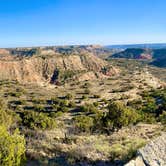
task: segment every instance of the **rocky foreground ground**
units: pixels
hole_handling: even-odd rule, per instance
[[[166,164],[166,133],[165,133],[159,137],[153,141],[152,141],[144,147],[139,150],[138,151],[136,159],[129,162],[126,166],[165,166]]]

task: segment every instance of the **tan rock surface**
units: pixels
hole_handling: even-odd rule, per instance
[[[104,61],[98,58],[92,54],[76,55],[58,55],[54,54],[56,55],[46,56],[34,56],[26,58],[19,59],[16,57],[9,56],[4,59],[5,58],[0,58],[0,79],[4,79],[15,80],[19,81],[21,83],[35,83],[42,84],[46,82],[50,82],[55,70],[70,71],[76,71],[83,72],[84,76],[81,76],[80,80],[92,79],[96,78],[95,73],[100,73],[99,76],[103,77],[103,73],[101,73],[101,69],[107,65],[108,64]],[[112,69],[110,69],[113,75],[114,74],[116,73],[116,70]]]
[[[139,150],[138,151],[137,157],[136,159],[131,161],[127,164],[124,166],[166,166],[166,133],[163,134],[163,135],[152,141],[143,148],[142,148]]]

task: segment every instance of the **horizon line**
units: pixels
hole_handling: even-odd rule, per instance
[[[158,45],[156,44],[162,45],[162,44],[166,45],[166,42],[160,42],[162,43],[158,42],[144,42],[142,43],[126,43],[122,44],[124,43],[120,44],[103,44],[95,43],[79,44],[53,44],[33,45],[33,44],[30,46],[26,45],[28,46],[20,46],[4,47],[0,47],[0,49],[5,49],[20,48],[33,48],[48,47],[58,47],[73,46],[88,46],[93,45],[91,46],[95,45],[94,46],[96,45],[105,47],[103,46],[124,46],[139,45]]]

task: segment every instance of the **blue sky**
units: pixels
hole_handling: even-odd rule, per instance
[[[159,42],[162,43],[166,42],[166,0],[0,0],[0,47],[30,46],[49,45],[85,44],[100,44],[104,45],[113,44],[146,43],[155,43]]]

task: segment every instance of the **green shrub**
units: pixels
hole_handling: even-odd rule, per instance
[[[29,128],[34,129],[41,129],[43,130],[48,129],[52,129],[56,127],[56,123],[54,118],[49,117],[46,113],[41,113],[40,111],[40,113],[33,111],[28,111],[24,113],[22,119],[22,121],[23,125]]]
[[[88,97],[84,95],[82,97],[83,100],[86,100]]]
[[[98,102],[94,102],[93,104],[96,108],[97,106],[98,108],[99,104]]]
[[[101,102],[104,102],[105,104],[109,104],[108,103],[107,99],[103,98],[102,100],[101,98]]]
[[[59,117],[63,115],[63,112],[59,111],[60,112],[53,112],[49,113],[49,115],[51,118],[55,118]]]
[[[136,99],[135,100],[129,101],[127,102],[127,106],[129,106],[135,109],[141,109],[142,108],[142,104],[143,104],[142,100]]]
[[[67,94],[65,98],[69,100],[71,100],[75,97],[70,93],[68,94]]]
[[[149,113],[145,113],[141,111],[140,110],[140,114],[141,116],[140,121],[143,122],[150,124],[152,124],[156,123],[156,119],[157,120],[155,116],[154,115],[154,114]]]
[[[146,102],[142,108],[143,113],[144,112],[151,113],[156,113],[157,107],[155,99],[151,98],[152,97],[147,97],[146,100]]]
[[[34,106],[34,110],[38,112],[44,112],[45,110],[44,106],[43,106],[39,104]]]
[[[69,101],[67,100],[60,100],[59,105],[59,106],[64,107],[68,107]]]
[[[57,98],[53,98],[55,99],[51,99],[51,103],[54,110],[55,111],[68,112],[69,108],[67,108],[73,106],[71,104],[75,105],[74,104],[74,102],[73,104],[71,100],[69,103],[69,100],[61,100]]]
[[[124,126],[128,126],[130,124],[135,124],[140,118],[140,116],[136,111],[129,108],[124,105],[123,103],[119,102],[111,102],[108,107],[109,112],[107,113],[106,114],[104,118],[103,119],[103,123],[104,125],[108,131],[110,130],[112,131],[117,130],[123,127]]]
[[[63,71],[59,71],[58,79],[62,84],[69,80],[75,75],[75,71],[67,70]]]
[[[72,108],[76,107],[76,105],[74,101],[70,101],[68,105],[68,107]]]
[[[136,139],[132,140],[125,140],[120,143],[115,144],[111,146],[110,157],[111,161],[120,160],[124,162],[125,163],[132,159],[132,158],[136,156],[136,153],[138,149],[145,145],[145,141],[142,139]]]
[[[81,116],[78,116],[74,118],[74,122],[75,130],[79,132],[88,132],[92,131],[93,125],[94,125],[93,122],[93,118],[83,115],[79,115]]]
[[[59,98],[55,97],[53,98],[51,98],[51,104],[59,104],[61,101]]]
[[[131,97],[129,95],[123,94],[122,93],[120,100],[130,99],[129,98]]]
[[[166,111],[162,111],[164,112],[159,116],[159,120],[162,124],[166,125]]]
[[[8,129],[10,127],[13,122],[13,119],[11,115],[9,114],[6,113],[8,112],[1,110],[0,111],[0,124],[6,126]]]
[[[33,103],[38,104],[46,104],[46,100],[42,99],[37,99],[33,98],[32,101]]]
[[[5,110],[0,110],[0,125],[2,125],[6,127],[8,129],[12,128],[13,129],[17,127],[18,127],[18,125],[21,121],[21,117],[20,119],[19,115],[12,111],[8,110],[4,111]]]
[[[18,130],[13,133],[15,134],[9,134],[9,133],[4,126],[0,126],[0,165],[5,166],[18,166],[23,165],[23,163],[25,160],[25,141],[24,137],[19,134]]]
[[[145,118],[142,120],[149,123],[155,123],[157,121],[161,121],[160,116],[162,117],[162,115],[161,115],[166,109],[166,91],[165,89],[161,89],[155,90],[152,89],[151,91],[144,91],[141,95],[143,99],[143,102],[141,108],[140,106],[140,110],[145,114],[141,117]]]
[[[2,99],[0,99],[0,109],[4,109],[6,106],[6,104],[4,100]]]
[[[57,109],[58,113],[59,111],[62,112],[68,112],[69,110],[69,108],[65,106],[58,106]]]
[[[94,114],[98,112],[97,107],[96,109],[95,105],[91,104],[86,104],[80,107],[81,112],[82,111],[89,114]]]

